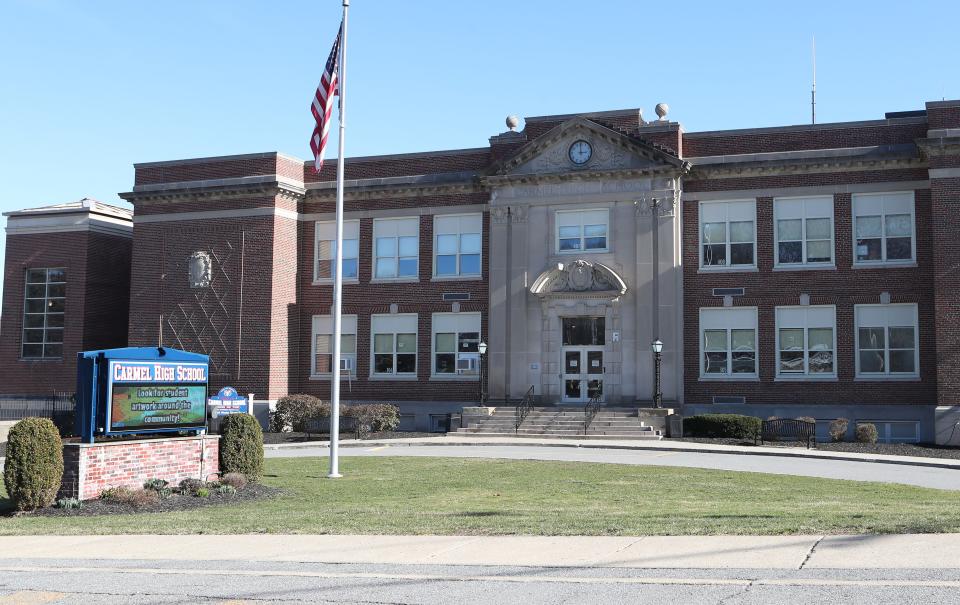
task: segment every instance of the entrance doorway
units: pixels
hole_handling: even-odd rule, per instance
[[[563,336],[561,355],[562,373],[562,403],[585,403],[598,396],[603,402],[603,377],[605,370],[604,354],[605,336],[605,319],[601,317],[577,317],[573,318],[562,318]]]

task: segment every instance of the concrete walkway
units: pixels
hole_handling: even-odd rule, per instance
[[[71,559],[116,559],[121,553],[124,560],[307,562],[311,563],[499,566],[706,569],[960,569],[960,534],[925,534],[917,535],[803,536],[664,536],[630,537],[414,536],[252,535],[215,536],[209,535],[32,536],[0,537],[0,573],[13,560]]]

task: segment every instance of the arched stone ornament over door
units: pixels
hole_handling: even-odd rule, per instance
[[[581,405],[596,397],[606,404],[620,403],[622,367],[620,300],[627,290],[624,280],[608,266],[580,259],[567,263],[560,263],[543,272],[532,284],[530,292],[540,300],[542,309],[541,348],[543,354],[541,378],[541,392],[544,399],[550,402]]]

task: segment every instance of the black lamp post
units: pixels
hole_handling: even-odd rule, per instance
[[[654,408],[662,408],[661,377],[661,355],[663,347],[663,342],[658,338],[650,345],[654,354],[655,366],[654,404]]]
[[[485,357],[488,346],[485,342],[481,341],[478,346],[478,350],[480,355],[480,402],[485,407],[487,398],[485,372]]]

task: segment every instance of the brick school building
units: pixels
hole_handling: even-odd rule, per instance
[[[330,358],[336,160],[314,175],[312,163],[276,152],[135,164],[134,187],[120,195],[133,205],[133,212],[92,201],[9,212],[0,352],[4,393],[72,391],[76,351],[109,346],[161,344],[211,355],[211,388],[229,385],[269,400],[297,392],[329,397],[331,364],[343,367],[342,400],[397,402],[408,429],[430,430],[467,404],[516,400],[532,389],[539,404],[581,406],[595,397],[610,407],[649,407],[654,394],[653,340],[664,342],[661,374],[664,403],[687,414],[710,411],[816,418],[822,425],[839,416],[876,423],[884,441],[932,441],[960,420],[960,213],[960,101],[938,101],[921,109],[853,122],[688,133],[660,107],[660,119],[648,120],[637,109],[550,116],[508,118],[508,128],[477,148],[346,159],[342,358]]]

